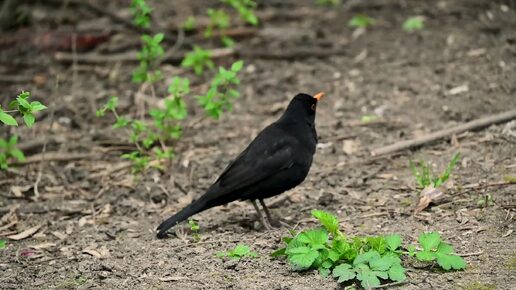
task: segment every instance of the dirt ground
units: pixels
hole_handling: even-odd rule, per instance
[[[205,190],[231,159],[265,126],[276,119],[295,93],[325,91],[327,96],[318,108],[317,125],[320,143],[309,175],[304,183],[282,196],[269,200],[275,216],[300,229],[315,226],[310,210],[323,209],[337,214],[347,235],[400,233],[406,242],[414,242],[421,231],[438,230],[470,264],[466,271],[444,273],[435,268],[406,263],[408,282],[390,287],[401,289],[516,289],[515,184],[484,187],[516,175],[516,123],[500,124],[423,146],[419,149],[373,158],[369,151],[398,141],[420,136],[492,114],[516,108],[516,3],[512,1],[447,0],[439,1],[347,1],[341,6],[328,8],[315,5],[314,1],[259,1],[258,15],[265,17],[255,34],[238,39],[239,51],[262,51],[263,55],[244,55],[246,67],[241,75],[241,96],[233,110],[218,121],[205,118],[193,98],[187,100],[190,112],[183,138],[176,144],[177,156],[166,171],[150,170],[134,177],[120,154],[131,149],[122,132],[111,129],[112,118],[96,118],[94,112],[111,95],[119,95],[123,114],[136,114],[135,99],[143,98],[152,106],[157,102],[130,80],[134,62],[64,62],[56,59],[56,51],[70,52],[70,47],[46,45],[41,39],[50,32],[64,33],[113,30],[107,41],[94,48],[92,52],[107,55],[136,50],[140,36],[107,15],[95,13],[80,5],[56,5],[54,1],[31,1],[31,23],[0,37],[1,104],[5,104],[22,89],[31,91],[36,99],[41,100],[51,108],[39,116],[35,129],[1,127],[3,136],[17,132],[29,162],[0,173],[0,238],[37,226],[41,226],[34,235],[19,241],[7,240],[7,247],[0,251],[0,289],[343,289],[342,284],[313,272],[292,272],[284,259],[273,259],[268,255],[282,245],[280,237],[287,234],[287,227],[267,232],[258,225],[252,205],[240,201],[196,215],[201,228],[201,242],[195,243],[177,227],[177,235],[157,241],[153,228]],[[455,152],[461,152],[461,160],[448,184],[444,199],[419,213],[412,214],[419,194],[408,166],[409,159],[426,159],[441,170]],[[150,1],[156,11],[154,21],[167,28],[220,3],[204,1]],[[236,261],[217,258],[215,253],[234,247],[239,242],[249,244],[260,256]],[[209,77],[197,78],[173,63],[164,63],[161,67],[166,78],[179,74],[193,77],[194,94],[204,91]],[[349,28],[346,21],[359,12],[376,19],[375,25],[362,32]],[[89,1],[129,20],[127,1]],[[266,56],[277,52],[286,53],[302,49],[309,51],[328,49],[339,52],[322,57]],[[415,15],[425,16],[425,29],[409,34],[400,28],[405,18]],[[363,115],[380,115],[378,120],[365,124],[360,122]],[[483,208],[477,203],[489,194],[494,202]],[[228,65],[236,58],[218,58],[217,64]],[[221,47],[214,41],[199,41],[205,47]],[[77,51],[77,58],[91,52]],[[156,94],[166,92],[164,84]]]

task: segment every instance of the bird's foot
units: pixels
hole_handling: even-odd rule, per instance
[[[260,221],[260,222],[263,227],[267,230],[269,230],[269,231],[274,229],[274,228],[271,224],[270,222],[265,219],[262,218],[258,220]]]

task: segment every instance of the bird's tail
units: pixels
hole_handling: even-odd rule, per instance
[[[206,209],[206,204],[205,200],[201,197],[184,208],[176,214],[164,221],[158,226],[157,230],[159,231],[157,235],[159,239],[166,237],[166,232],[172,227],[181,222],[189,218],[189,217]]]

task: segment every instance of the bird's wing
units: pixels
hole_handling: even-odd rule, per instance
[[[293,140],[280,135],[276,140],[269,137],[272,135],[278,137],[276,134],[267,134],[269,132],[263,132],[264,134],[260,134],[224,171],[217,180],[223,192],[228,192],[251,186],[293,165]]]

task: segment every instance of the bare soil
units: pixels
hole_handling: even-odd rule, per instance
[[[389,287],[403,289],[516,289],[515,184],[487,186],[516,175],[516,142],[514,122],[462,134],[409,151],[371,158],[370,150],[516,107],[516,3],[512,1],[351,1],[332,9],[314,5],[314,1],[259,1],[258,14],[267,16],[255,34],[238,40],[239,50],[287,53],[301,49],[334,49],[343,52],[326,57],[244,57],[246,67],[241,75],[241,97],[235,104],[234,110],[216,121],[204,117],[193,98],[187,100],[190,112],[183,138],[176,145],[177,156],[164,172],[152,169],[135,177],[119,154],[132,150],[122,131],[111,129],[112,118],[96,118],[94,112],[111,95],[119,95],[122,114],[136,114],[137,101],[143,99],[149,107],[157,103],[148,90],[142,90],[130,81],[135,62],[68,63],[55,60],[55,51],[71,48],[50,46],[40,41],[23,41],[53,32],[77,34],[111,30],[107,41],[95,47],[92,52],[108,55],[137,49],[139,35],[109,16],[95,13],[81,5],[57,5],[35,1],[30,5],[31,24],[0,37],[1,105],[24,88],[51,108],[39,116],[35,129],[1,127],[3,136],[18,133],[29,162],[0,173],[0,237],[15,234],[35,226],[42,226],[35,234],[20,241],[7,240],[7,247],[0,251],[0,289],[340,289],[345,287],[314,272],[292,272],[284,259],[273,259],[268,255],[282,245],[280,237],[287,234],[288,227],[267,232],[259,226],[251,204],[239,202],[208,210],[196,216],[201,228],[201,242],[194,242],[185,225],[167,240],[156,240],[154,230],[158,223],[190,202],[211,184],[227,163],[265,126],[276,119],[295,93],[325,91],[327,96],[318,108],[317,125],[320,143],[307,181],[290,192],[267,202],[273,205],[273,214],[299,230],[316,225],[309,211],[321,208],[337,214],[347,235],[376,235],[399,232],[406,242],[414,242],[421,231],[438,230],[470,264],[468,270],[448,273],[406,261],[408,282]],[[412,212],[420,194],[407,163],[410,159],[431,161],[437,170],[444,168],[454,152],[461,152],[461,160],[446,187],[445,198],[419,213]],[[154,21],[164,27],[172,27],[192,13],[201,14],[206,8],[220,5],[210,1],[150,1],[156,11]],[[232,248],[240,242],[250,245],[260,256],[237,261],[217,258],[215,253]],[[175,64],[164,63],[161,68],[167,77],[179,74],[193,77],[194,95],[205,90],[210,76],[197,78]],[[360,33],[348,27],[346,21],[359,12],[376,19],[375,25]],[[128,20],[130,16],[126,1],[90,1]],[[425,29],[409,34],[400,28],[404,20],[413,15],[425,16]],[[380,115],[378,120],[365,124],[360,122],[363,115]],[[482,208],[478,203],[490,194],[494,202]],[[216,62],[228,66],[235,58],[225,57]],[[215,41],[200,41],[204,47],[219,47]],[[157,96],[164,95],[165,86],[157,88]],[[90,52],[76,51],[77,56]]]

